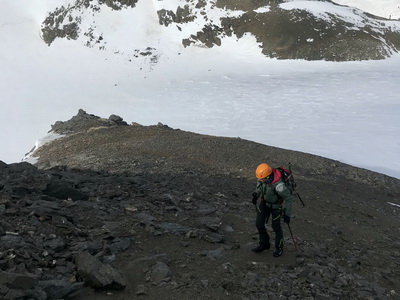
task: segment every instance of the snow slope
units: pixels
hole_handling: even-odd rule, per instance
[[[400,1],[396,0],[378,0],[380,1],[372,0],[336,0],[333,2],[340,4],[358,8],[372,14],[382,17],[390,19],[400,19]]]
[[[270,145],[316,154],[400,178],[400,118],[399,55],[383,61],[372,61],[337,63],[329,62],[283,61],[267,59],[262,55],[254,37],[248,35],[238,41],[234,38],[224,41],[223,46],[210,49],[195,47],[183,49],[177,36],[169,34],[170,28],[160,28],[155,13],[162,5],[174,7],[180,1],[139,1],[137,9],[117,12],[104,8],[97,19],[109,37],[106,51],[83,47],[80,41],[56,40],[49,48],[40,38],[40,26],[46,15],[46,11],[70,2],[66,0],[41,0],[34,4],[11,0],[0,0],[0,38],[2,45],[0,49],[0,82],[1,98],[0,124],[2,128],[0,159],[8,163],[20,161],[25,155],[56,121],[70,119],[80,108],[103,117],[118,113],[126,121],[149,125],[161,122],[174,128],[215,135],[239,137]],[[156,63],[149,58],[135,59],[129,50],[133,45],[144,48],[150,45],[157,48]],[[123,22],[129,27],[131,21],[130,31],[120,31]],[[114,45],[123,49],[127,52],[113,53]]]

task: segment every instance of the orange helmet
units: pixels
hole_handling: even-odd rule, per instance
[[[257,178],[260,179],[266,178],[268,176],[272,173],[272,169],[271,168],[268,164],[264,163],[261,163],[257,168],[255,173]]]

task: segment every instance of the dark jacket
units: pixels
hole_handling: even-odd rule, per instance
[[[257,195],[263,199],[266,203],[268,205],[274,209],[278,209],[282,208],[285,210],[285,214],[290,217],[292,210],[292,196],[290,190],[286,186],[282,179],[281,180],[281,175],[279,171],[275,169],[272,169],[273,173],[273,178],[272,182],[268,183],[257,181],[256,191]]]

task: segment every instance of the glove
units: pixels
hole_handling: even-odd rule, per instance
[[[252,203],[255,204],[256,204],[256,202],[259,197],[257,193],[255,192],[253,192],[252,197]]]
[[[290,223],[291,217],[286,215],[284,217],[284,222],[288,224]]]

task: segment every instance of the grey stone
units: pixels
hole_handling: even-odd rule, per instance
[[[43,242],[43,247],[49,248],[55,251],[59,251],[63,250],[66,246],[66,245],[62,238],[54,238],[56,239],[47,240]]]
[[[114,289],[119,290],[124,289],[126,285],[124,280],[119,273],[115,270],[109,265],[102,264],[100,261],[88,253],[84,252],[79,252],[75,258],[76,262],[77,268],[78,273],[86,283],[90,286],[94,288],[99,288]]]
[[[162,262],[158,262],[152,267],[151,272],[151,276],[152,284],[158,285],[161,284],[161,283],[169,280],[172,273],[172,272],[169,266],[166,264]]]
[[[75,296],[79,294],[84,283],[83,282],[71,283],[68,282],[64,280],[49,280],[45,281],[40,281],[40,286],[46,294],[48,299],[64,299]]]
[[[222,257],[223,256],[224,248],[220,247],[220,248],[212,250],[204,251],[200,253],[201,255],[205,256],[211,260],[214,261]]]
[[[157,219],[153,216],[147,213],[141,212],[140,213],[134,214],[134,216],[133,217],[143,222],[147,223],[151,223],[157,221]]]
[[[87,200],[88,196],[85,194],[74,188],[70,186],[66,183],[56,182],[50,182],[47,186],[45,190],[43,191],[46,195],[60,199],[67,200],[65,199],[80,200]]]
[[[128,125],[127,122],[123,121],[123,118],[117,115],[112,114],[109,118],[109,120],[110,120],[118,125],[122,125],[124,126]]]
[[[158,223],[156,226],[158,229],[165,233],[180,234],[184,234],[190,232],[192,229],[190,227],[183,225],[175,223],[163,222],[162,223]]]
[[[223,243],[225,239],[223,235],[222,235],[204,230],[200,230],[199,233],[200,238],[205,240],[211,243]]]
[[[10,288],[13,289],[30,289],[34,287],[38,284],[38,278],[36,275],[28,274],[19,274],[11,273],[0,271],[0,285],[5,285]]]
[[[222,224],[222,222],[220,218],[216,217],[202,217],[198,219],[201,224],[202,225],[214,232],[217,232]]]
[[[141,284],[136,286],[135,294],[138,295],[146,295],[148,294],[148,290],[146,286],[147,285]]]
[[[18,249],[22,247],[25,243],[22,237],[17,235],[12,235],[6,234],[8,235],[1,236],[0,239],[1,244],[0,245],[5,249]]]
[[[123,238],[116,242],[115,242],[109,246],[111,254],[114,255],[122,251],[124,251],[128,249],[131,244],[131,239],[129,238]]]

